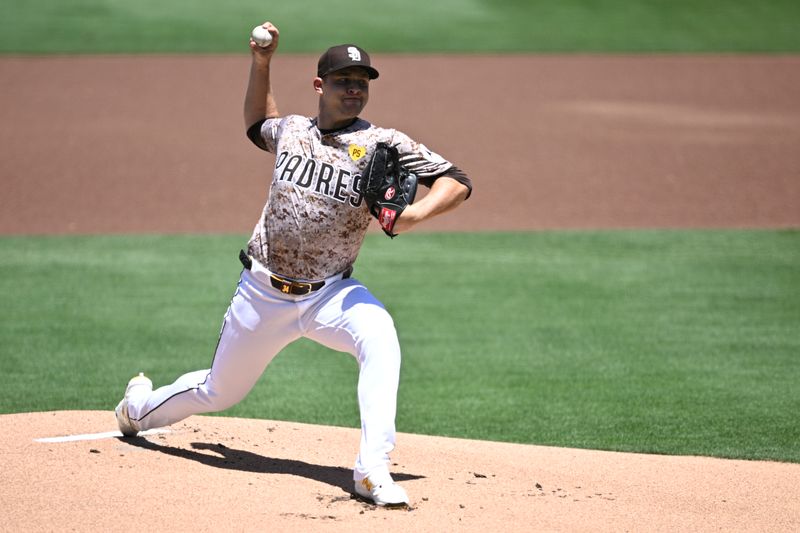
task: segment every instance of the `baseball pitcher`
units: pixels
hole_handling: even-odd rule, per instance
[[[352,354],[359,364],[358,395],[362,432],[354,469],[355,493],[380,505],[408,505],[407,492],[394,482],[389,471],[389,454],[395,445],[395,421],[401,354],[393,320],[382,304],[351,273],[370,222],[375,218],[385,233],[393,238],[432,217],[455,208],[471,194],[471,180],[453,164],[397,130],[379,127],[359,117],[369,98],[371,82],[380,76],[366,51],[352,43],[331,47],[320,56],[312,87],[319,100],[316,116],[280,115],[270,84],[270,64],[279,42],[279,29],[267,21],[260,27],[270,34],[250,42],[252,60],[243,110],[247,135],[258,148],[276,155],[267,201],[245,250],[239,255],[244,268],[223,322],[218,345],[209,369],[186,373],[170,385],[153,390],[152,382],[142,374],[131,379],[115,412],[119,427],[124,436],[135,436],[139,431],[169,425],[195,414],[224,410],[243,399],[282,348],[303,336],[332,349]],[[431,189],[424,198],[414,201],[418,184]]]

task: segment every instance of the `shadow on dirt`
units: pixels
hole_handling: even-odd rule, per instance
[[[347,468],[312,464],[297,460],[272,458],[241,450],[230,448],[222,444],[214,444],[202,442],[191,443],[192,450],[156,444],[142,437],[120,438],[126,444],[176,457],[193,460],[208,466],[224,469],[266,474],[284,474],[300,476],[337,487],[348,493],[352,493],[353,485],[352,470]],[[392,476],[397,482],[425,478],[423,476],[393,472]],[[203,452],[213,452],[213,454]]]

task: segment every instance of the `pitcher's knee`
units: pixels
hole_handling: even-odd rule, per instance
[[[237,404],[246,396],[246,392],[243,393],[230,387],[221,386],[210,380],[195,391],[199,401],[204,404],[207,412],[216,412],[225,410]]]
[[[359,360],[364,362],[373,357],[379,357],[384,360],[396,360],[399,365],[400,353],[400,347],[396,331],[393,320],[388,312],[383,311],[376,315],[380,315],[371,317],[372,323],[371,327],[367,328],[360,333],[357,345],[357,355]]]

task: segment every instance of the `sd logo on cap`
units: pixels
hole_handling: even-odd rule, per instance
[[[378,78],[379,72],[371,66],[369,55],[364,49],[352,44],[344,44],[331,47],[319,58],[318,65],[317,76],[321,78],[334,71],[354,66],[363,67],[368,73],[370,79]]]

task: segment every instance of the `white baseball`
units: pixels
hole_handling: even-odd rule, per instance
[[[251,35],[256,44],[262,47],[268,47],[272,41],[272,36],[267,29],[261,26],[256,26],[252,31]]]

